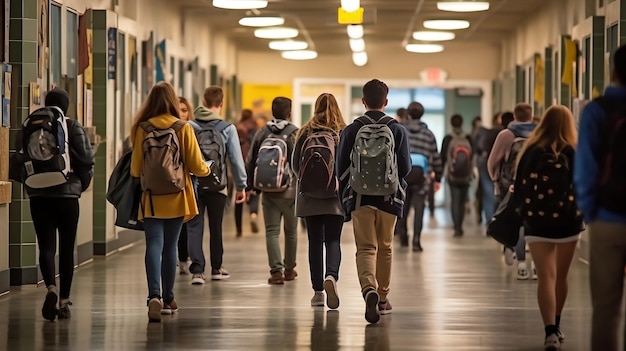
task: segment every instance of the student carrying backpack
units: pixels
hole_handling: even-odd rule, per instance
[[[253,175],[254,183],[255,188],[264,192],[284,192],[290,185],[292,178],[290,166],[288,138],[299,128],[290,123],[282,129],[278,130],[272,129],[266,125],[266,136],[261,143],[257,153],[256,164]]]
[[[473,169],[472,164],[472,146],[468,136],[464,133],[455,134],[455,132],[451,137],[448,147],[447,170],[448,180],[452,183],[465,184],[471,181]]]
[[[514,130],[511,130],[515,136],[508,153],[508,157],[503,158],[500,164],[499,177],[496,182],[499,189],[499,193],[503,196],[507,193],[511,185],[513,185],[516,171],[516,165],[519,153],[522,149],[527,139],[528,138],[523,136]]]
[[[202,177],[198,178],[198,191],[220,191],[226,188],[228,181],[227,176],[226,153],[226,148],[224,140],[221,133],[232,124],[220,119],[215,119],[208,121],[193,120],[189,122],[194,128],[197,140],[205,160],[214,162],[211,168],[211,174],[207,177]]]
[[[339,136],[336,133],[326,130],[311,131],[302,143],[301,157],[294,158],[294,167],[298,161],[299,171],[299,192],[308,197],[319,199],[337,198],[337,181],[334,171],[336,144]]]

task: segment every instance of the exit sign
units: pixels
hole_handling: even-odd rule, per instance
[[[355,11],[351,12],[346,12],[342,7],[338,7],[338,23],[344,25],[354,25],[363,23],[363,19],[364,9],[361,7]]]

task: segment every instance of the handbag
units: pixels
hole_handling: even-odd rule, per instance
[[[508,247],[514,247],[517,243],[519,239],[519,231],[523,224],[523,222],[518,210],[516,199],[513,192],[508,191],[500,203],[487,227],[487,235],[493,238],[500,243]]]

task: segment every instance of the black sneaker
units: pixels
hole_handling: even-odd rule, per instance
[[[46,295],[44,303],[42,309],[42,314],[43,318],[50,321],[54,321],[56,318],[58,313],[57,306],[58,297],[56,292],[50,289]]]
[[[63,319],[70,319],[71,317],[71,312],[69,306],[71,306],[73,302],[69,301],[65,301],[67,302],[61,302],[60,305],[58,312],[58,317],[60,320]]]
[[[230,275],[223,267],[219,269],[212,269],[211,272],[211,279],[214,280],[221,280],[226,279],[230,277]]]
[[[369,289],[364,296],[366,305],[365,318],[368,323],[376,323],[380,320],[380,316],[378,310],[379,296],[375,289]]]

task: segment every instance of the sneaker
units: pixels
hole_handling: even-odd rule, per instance
[[[517,280],[528,280],[529,278],[529,273],[525,262],[520,262],[518,263],[517,274]]]
[[[172,315],[177,312],[178,312],[178,309],[177,304],[175,300],[172,300],[172,301],[168,303],[164,303],[164,304],[161,310],[161,315]]]
[[[563,343],[565,339],[565,335],[560,329],[560,327],[557,327],[557,336],[559,340],[559,342]]]
[[[336,279],[332,276],[327,276],[323,284],[324,289],[326,293],[326,303],[329,309],[337,309],[340,303],[337,290]]]
[[[392,311],[392,307],[389,301],[387,299],[386,301],[378,303],[378,308],[379,314],[384,315],[390,314]]]
[[[160,322],[161,320],[161,312],[163,308],[163,305],[161,299],[156,297],[154,297],[149,300],[148,305],[148,313],[149,321],[152,322]]]
[[[534,262],[534,260],[531,264],[532,274],[532,280],[537,280],[538,278],[536,268]]]
[[[513,265],[516,257],[515,253],[513,249],[509,247],[505,247],[504,250],[504,256],[506,265],[511,266]]]
[[[284,278],[283,273],[279,271],[280,272],[275,272],[271,274],[271,276],[268,280],[268,282],[269,284],[278,285],[284,284],[285,279]]]
[[[211,274],[211,279],[214,280],[219,280],[228,279],[230,276],[228,271],[226,271],[223,267],[219,269],[212,269]]]
[[[258,233],[259,230],[257,222],[257,218],[256,214],[252,215],[251,214],[250,224],[252,233]]]
[[[199,273],[201,274],[193,274],[191,282],[192,285],[201,285],[205,284],[206,280],[204,273]]]
[[[52,287],[48,289],[42,309],[42,314],[43,318],[50,321],[54,321],[58,314],[57,308],[58,296],[55,287],[51,286]]]
[[[560,350],[560,342],[558,337],[557,334],[549,334],[545,339],[544,346],[544,350],[547,351],[555,351]]]
[[[377,307],[379,302],[379,296],[375,289],[370,289],[365,295],[366,310],[365,311],[365,318],[368,323],[377,323],[380,318],[379,312]]]
[[[284,279],[286,281],[293,281],[298,275],[297,271],[293,269],[289,270],[285,270]]]
[[[189,272],[189,266],[187,262],[188,261],[180,261],[179,264],[179,274],[184,275],[188,274]]]
[[[62,299],[59,304],[58,317],[59,320],[64,319],[70,319],[71,317],[71,312],[69,306],[71,306],[72,302],[67,299]]]
[[[414,241],[412,249],[413,252],[423,252],[423,247],[422,249],[421,243],[415,243]]]
[[[316,291],[314,295],[311,300],[311,306],[315,307],[320,306],[324,306],[324,292],[320,291]]]

